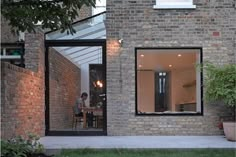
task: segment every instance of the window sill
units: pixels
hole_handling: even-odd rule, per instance
[[[196,5],[155,5],[154,4],[153,9],[195,9],[196,7]]]
[[[145,113],[136,113],[136,116],[202,116],[204,115],[200,112],[190,112],[186,111],[188,112],[161,112]]]
[[[19,55],[6,55],[2,56],[1,54],[0,59],[21,59],[21,56]]]

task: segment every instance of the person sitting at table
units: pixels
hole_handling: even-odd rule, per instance
[[[82,117],[83,115],[83,108],[86,107],[85,102],[86,98],[87,100],[88,94],[85,92],[84,91],[81,95],[81,97],[76,100],[75,107],[74,106],[75,110],[75,116],[77,116]]]

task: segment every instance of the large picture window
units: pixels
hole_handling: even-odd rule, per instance
[[[177,8],[181,9],[184,8],[182,9],[186,8],[189,9],[187,8],[192,9],[197,7],[194,5],[193,4],[193,0],[156,0],[156,5],[153,6],[154,8],[159,9],[175,9],[173,8],[179,9]]]
[[[201,83],[202,75],[196,68],[196,64],[201,63],[202,52],[200,48],[193,48],[175,49],[169,48],[165,49],[143,48],[136,48],[136,114],[140,115],[147,114],[172,114],[194,114],[201,115],[203,110],[202,105],[201,99],[202,95]]]

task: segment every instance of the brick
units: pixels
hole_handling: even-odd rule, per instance
[[[35,116],[39,113],[45,113],[44,112],[45,103],[44,96],[45,98],[44,79],[44,34],[39,30],[37,34],[32,34],[26,33],[25,42],[25,61],[26,67],[25,69],[11,64],[2,62],[1,65],[1,71],[5,71],[1,75],[1,83],[4,88],[1,92],[2,100],[1,113],[2,117],[1,121],[1,125],[6,127],[2,127],[1,130],[2,133],[1,138],[10,138],[19,135],[26,137],[28,132],[30,132],[44,137],[45,127],[45,119],[44,114],[41,114],[40,117]],[[7,127],[12,127],[16,129],[10,129]],[[37,128],[41,128],[40,130]]]
[[[216,125],[219,120],[219,114],[229,112],[225,107],[217,104],[213,106],[204,103],[204,116],[174,116],[169,117],[163,116],[143,116],[141,117],[135,116],[135,71],[134,66],[135,62],[134,49],[136,47],[203,47],[203,61],[208,60],[220,64],[231,63],[235,63],[236,57],[235,47],[236,43],[235,36],[236,32],[235,19],[235,0],[226,0],[214,2],[208,1],[200,1],[196,2],[197,8],[193,10],[154,10],[152,7],[155,1],[133,1],[125,0],[121,1],[111,0],[107,2],[106,24],[107,38],[107,127],[108,135],[219,135],[223,133]],[[2,86],[1,93],[2,107],[1,105],[2,117],[1,121],[2,129],[2,137],[9,137],[14,135],[23,134],[23,127],[27,131],[32,131],[43,136],[44,134],[44,66],[44,57],[43,32],[35,34],[26,34],[26,41],[25,45],[26,51],[26,69],[19,68],[8,64],[2,64],[1,82]],[[63,109],[68,111],[66,118],[56,114],[51,117],[52,128],[66,127],[65,119],[70,118],[69,114],[70,110],[65,104],[73,105],[73,100],[77,95],[77,89],[72,87],[80,81],[75,79],[78,73],[67,70],[76,68],[58,54],[52,52],[50,58],[53,65],[50,70],[51,77],[50,88],[60,91],[58,96],[54,90],[50,91],[50,98],[53,103],[53,112],[61,113]],[[85,8],[81,10],[79,20],[91,15],[91,8]],[[16,37],[6,37],[6,34],[2,39],[12,42],[17,41]],[[73,90],[74,94],[62,94],[66,89]],[[119,38],[123,38],[123,43],[122,48],[118,42]],[[59,127],[55,122],[59,119],[63,122]],[[68,76],[63,78],[60,74],[66,71]],[[57,79],[61,80],[64,79],[65,83],[59,85]],[[70,84],[67,88],[65,84]],[[15,132],[8,130],[13,130],[16,128]],[[77,82],[74,84],[70,82]]]
[[[34,77],[29,69],[23,69],[10,64],[2,62],[1,65],[1,70],[8,73],[5,75],[1,76],[1,83],[4,84],[4,80],[7,80],[11,82],[15,82],[15,84],[5,84],[5,91],[9,91],[9,93],[2,93],[4,98],[6,99],[2,99],[1,114],[2,115],[1,124],[3,126],[8,126],[1,128],[2,135],[0,136],[3,138],[10,138],[19,135],[27,136],[25,133],[30,132],[43,136],[44,134],[44,113],[40,117],[32,116],[38,114],[36,113],[40,113],[44,112],[44,99],[42,99],[44,96],[44,88],[37,90],[33,87],[40,85],[44,83],[44,79],[38,79],[35,75]],[[21,86],[21,88],[16,88],[20,82],[19,80],[23,80],[26,82],[30,82],[31,79],[37,79],[31,86]],[[26,94],[29,89],[33,92],[38,94],[36,99],[32,99],[32,95]],[[16,126],[16,129],[9,129],[9,127],[13,127]],[[9,95],[11,95],[8,100],[5,98]],[[34,124],[39,121],[41,122],[37,125]],[[39,127],[42,129],[35,129]],[[26,101],[30,99],[32,101]],[[30,119],[29,115],[32,115]]]
[[[197,8],[193,10],[154,10],[152,7],[156,1],[135,1],[135,3],[131,3],[127,0],[123,0],[118,5],[116,0],[111,0],[107,2],[107,10],[109,10],[106,15],[107,41],[107,102],[108,120],[107,124],[108,128],[108,135],[221,135],[223,132],[215,125],[219,120],[219,116],[222,112],[228,113],[227,109],[223,106],[215,106],[213,107],[208,104],[204,103],[204,116],[170,116],[143,116],[139,117],[134,115],[135,103],[135,73],[134,64],[135,66],[134,51],[135,47],[203,47],[203,61],[208,60],[212,62],[222,64],[231,63],[235,63],[236,54],[235,51],[235,35],[236,31],[235,18],[236,12],[234,6],[235,0],[225,0],[216,2],[204,1],[196,1]],[[122,47],[114,44],[119,38],[123,38],[123,43]],[[116,114],[117,110],[123,112],[122,117]],[[125,126],[119,123],[128,120]],[[114,114],[109,114],[110,111],[114,111]],[[147,130],[151,127],[151,131]]]
[[[219,36],[220,36],[220,32],[213,32],[212,35],[216,37]]]

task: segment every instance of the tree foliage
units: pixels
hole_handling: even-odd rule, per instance
[[[66,29],[68,33],[74,33],[74,29],[72,27],[72,23],[79,15],[78,11],[80,10],[82,6],[86,5],[87,6],[91,6],[95,7],[95,0],[1,0],[1,14],[9,21],[9,25],[12,27],[12,31],[16,32],[21,31],[23,32],[26,31],[30,32],[35,31],[35,27],[38,22],[42,23],[41,24],[43,29],[48,29],[52,30],[61,29],[63,33]]]
[[[227,106],[232,107],[236,106],[236,65],[234,64],[229,64],[218,66],[208,62],[202,65],[202,68],[205,74],[204,82],[205,92],[205,100],[209,102],[218,101],[223,101]]]

